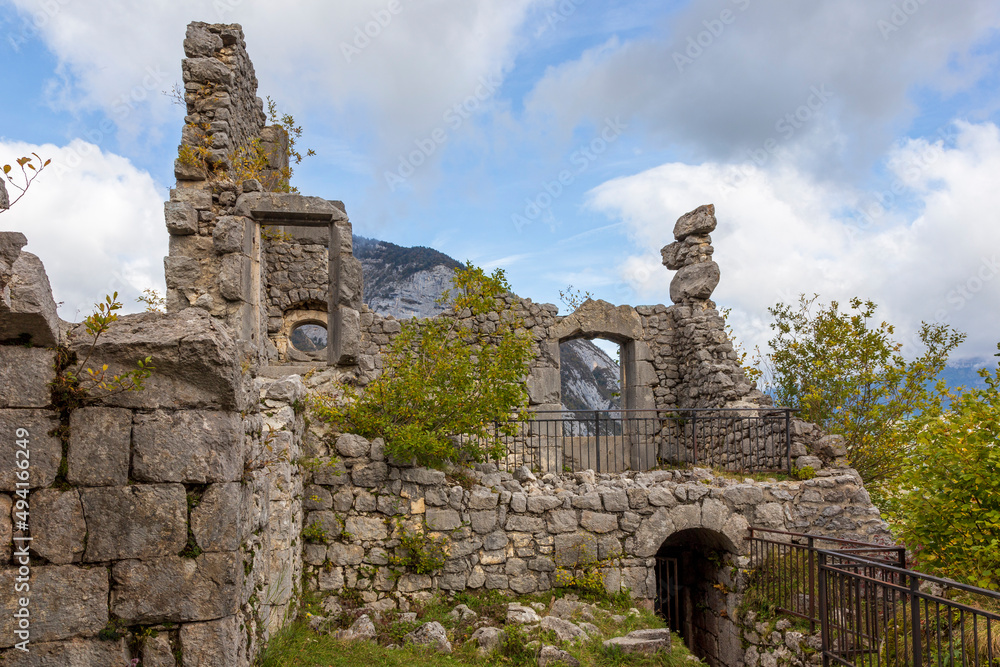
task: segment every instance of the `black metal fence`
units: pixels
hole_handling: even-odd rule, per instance
[[[757,602],[771,600],[778,611],[807,619],[813,629],[818,625],[821,629],[823,664],[856,667],[932,667],[1000,667],[1000,593],[907,570],[902,547],[891,547],[778,531],[752,529],[750,537],[752,578],[749,594],[756,596]]]
[[[516,425],[514,435],[500,436],[508,455],[496,463],[502,468],[510,470],[522,465],[545,472],[576,471],[590,469],[601,472],[619,472],[627,470],[646,470],[665,464],[693,464],[745,472],[791,470],[791,435],[789,425],[792,410],[787,408],[753,408],[707,409],[686,408],[667,411],[642,410],[562,411],[540,411],[532,413],[528,420]]]

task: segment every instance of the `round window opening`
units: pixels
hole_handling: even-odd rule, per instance
[[[327,347],[328,333],[326,327],[321,324],[310,323],[298,325],[294,328],[290,337],[290,343],[295,349],[306,353],[317,352],[323,350]]]

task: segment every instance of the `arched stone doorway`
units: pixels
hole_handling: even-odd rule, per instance
[[[656,380],[650,348],[644,341],[641,319],[636,310],[629,306],[615,306],[605,301],[588,299],[575,311],[553,326],[549,333],[555,359],[557,377],[561,365],[559,346],[570,341],[581,339],[603,339],[618,344],[620,351],[620,408],[603,433],[564,433],[563,454],[587,467],[603,472],[619,472],[626,469],[641,470],[655,467],[657,461],[654,440],[642,431],[640,418],[653,421],[655,407],[653,390]],[[555,406],[561,405],[561,389],[556,396]]]
[[[739,598],[736,592],[737,548],[725,534],[704,528],[691,528],[674,532],[661,545],[656,555],[656,597],[654,602],[656,611],[665,618],[672,631],[678,632],[691,651],[714,667],[728,667],[736,664],[743,656],[738,629],[735,623]]]

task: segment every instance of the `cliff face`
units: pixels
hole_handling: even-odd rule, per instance
[[[437,301],[450,286],[454,270],[463,266],[457,260],[434,249],[423,247],[406,248],[384,241],[355,236],[353,240],[354,255],[362,263],[364,286],[364,302],[375,312],[401,319],[432,317],[445,309]],[[568,410],[605,410],[620,407],[620,371],[618,363],[600,348],[586,340],[574,340],[561,345],[561,359],[562,407]]]
[[[406,248],[384,241],[354,236],[354,255],[361,261],[364,279],[364,301],[373,311],[400,319],[431,317],[443,311],[444,307],[436,302],[443,292],[450,287],[453,270],[462,266],[458,261],[434,249],[423,247]]]
[[[620,369],[618,363],[609,356],[604,350],[587,340],[573,340],[560,345],[560,375],[562,390],[562,407],[566,410],[606,410],[621,407],[620,386]]]

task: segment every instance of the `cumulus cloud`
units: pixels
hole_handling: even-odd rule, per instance
[[[902,192],[917,205],[896,209],[891,198],[883,197],[886,206],[868,219],[856,214],[870,195],[823,181],[786,166],[761,169],[711,163],[693,165],[673,163],[604,183],[590,193],[590,207],[624,223],[637,246],[650,249],[626,258],[619,267],[620,275],[648,300],[669,302],[668,287],[672,274],[661,265],[658,249],[672,241],[672,226],[679,215],[704,203],[715,203],[719,226],[712,237],[723,278],[713,297],[718,303],[734,307],[738,333],[752,344],[764,344],[769,336],[766,308],[780,301],[795,302],[799,293],[818,293],[824,302],[835,299],[843,303],[853,296],[876,300],[885,319],[898,324],[902,340],[910,345],[921,321],[947,323],[970,336],[956,355],[957,360],[989,356],[997,343],[996,303],[1000,301],[1000,192],[990,180],[1000,170],[1000,131],[995,124],[956,123],[954,146],[922,139],[906,141],[893,149],[886,162]]]
[[[168,3],[113,1],[53,0],[43,8],[34,0],[9,0],[27,20],[38,23],[37,31],[59,60],[59,74],[51,81],[52,104],[71,109],[104,110],[131,137],[163,120],[170,112],[170,100],[159,94],[181,80],[180,63],[185,25],[192,20],[242,24],[263,95],[273,96],[281,108],[300,117],[309,110],[329,126],[322,129],[341,136],[368,137],[380,167],[398,153],[405,153],[438,126],[451,131],[444,118],[449,110],[480,94],[477,106],[485,108],[514,60],[517,32],[530,8],[549,0],[445,0],[428,4],[410,0],[357,0],[347,3],[314,0],[296,3],[294,9],[272,2],[178,0]]]
[[[769,137],[797,150],[799,159],[829,174],[839,167],[844,174],[876,157],[891,143],[892,132],[914,109],[908,95],[916,84],[953,92],[967,88],[978,80],[990,58],[972,50],[1000,26],[1000,4],[987,0],[948,4],[911,0],[894,4],[859,0],[831,3],[789,3],[778,0],[695,0],[671,18],[668,30],[651,31],[631,39],[613,39],[547,71],[527,99],[526,107],[538,116],[553,116],[562,129],[620,114],[646,126],[663,143],[678,148],[684,161],[729,160],[761,146]]]
[[[58,311],[65,320],[78,321],[91,312],[95,302],[117,290],[129,311],[141,310],[134,300],[146,288],[164,291],[163,258],[167,253],[167,242],[162,213],[165,192],[157,186],[149,174],[136,168],[126,159],[81,140],[75,140],[65,146],[35,145],[17,142],[0,142],[0,155],[5,162],[33,152],[53,161],[39,176],[18,204],[0,215],[0,230],[23,232],[29,241],[25,249],[39,256],[44,264],[57,302],[63,302]]]

